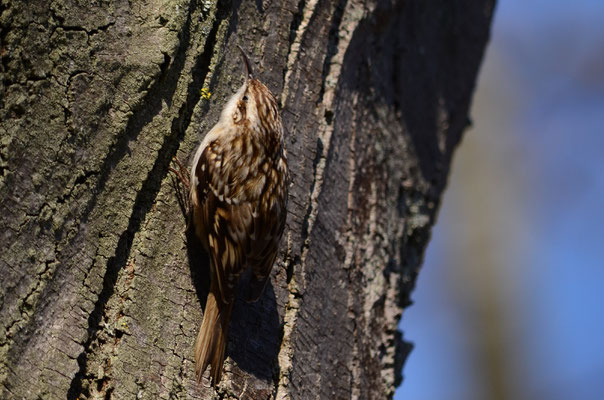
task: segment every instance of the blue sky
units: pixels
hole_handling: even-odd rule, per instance
[[[578,0],[573,2],[501,0],[496,10],[491,42],[479,78],[472,111],[474,127],[467,132],[454,160],[453,169],[413,298],[415,304],[405,311],[400,328],[415,346],[403,370],[404,382],[394,399],[431,400],[461,400],[501,398],[530,399],[604,399],[604,171],[604,1]]]

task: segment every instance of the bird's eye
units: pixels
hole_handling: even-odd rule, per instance
[[[247,95],[244,95],[242,99],[243,101],[247,102],[248,100],[248,99]]]

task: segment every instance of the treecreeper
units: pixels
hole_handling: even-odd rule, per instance
[[[221,379],[231,313],[241,275],[248,267],[251,271],[247,289],[247,301],[255,301],[260,297],[269,278],[285,226],[288,189],[288,173],[282,123],[276,99],[267,87],[254,76],[250,62],[244,51],[239,46],[247,73],[242,85],[226,104],[216,125],[205,135],[194,156],[188,179],[182,179],[186,172],[181,164],[181,173],[177,173],[189,188],[190,203],[189,216],[196,235],[209,255],[210,263],[210,288],[200,329],[195,344],[196,376],[198,383],[209,364],[212,384],[215,388]]]

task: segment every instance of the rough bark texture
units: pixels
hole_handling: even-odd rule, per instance
[[[115,398],[211,398],[213,391],[205,378],[201,386],[194,383],[193,348],[207,291],[207,269],[184,233],[185,223],[168,169],[173,155],[186,159],[215,122],[225,102],[244,79],[236,43],[247,49],[259,76],[281,101],[291,175],[287,228],[269,286],[258,303],[235,303],[220,398],[336,399],[389,397],[400,380],[401,368],[408,349],[396,327],[414,283],[445,184],[452,154],[467,124],[471,96],[488,36],[494,0],[381,1],[377,0],[308,0],[224,2],[175,0],[26,1],[2,0],[0,7],[0,213],[0,398]],[[213,93],[209,100],[199,93],[203,87]]]

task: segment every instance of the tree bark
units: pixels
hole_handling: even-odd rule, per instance
[[[224,373],[218,392],[221,399],[390,398],[401,379],[401,367],[410,348],[396,327],[413,287],[448,174],[452,153],[467,125],[470,100],[488,37],[494,0],[384,1],[380,0],[196,1],[153,1],[3,0],[0,6],[0,196],[1,218],[0,277],[0,398],[52,399],[211,398],[213,391],[205,377],[200,386],[194,380],[193,345],[202,317],[208,278],[204,257],[185,233],[185,221],[169,166],[174,155],[186,160],[217,119],[225,102],[244,80],[236,43],[248,51],[257,74],[281,102],[291,180],[287,226],[269,285],[258,303],[235,302]]]

